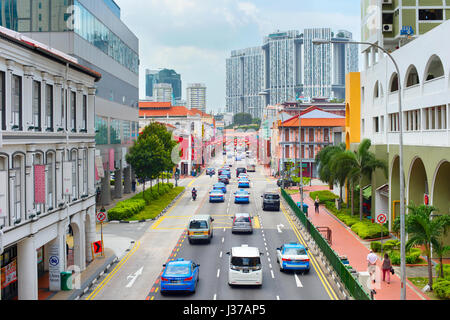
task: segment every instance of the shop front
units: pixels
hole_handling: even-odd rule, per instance
[[[1,295],[0,300],[12,300],[16,298],[18,294],[17,271],[17,246],[15,245],[5,249],[3,253],[0,256],[1,278]]]

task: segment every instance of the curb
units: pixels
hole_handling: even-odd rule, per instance
[[[178,194],[167,207],[162,210],[155,218],[146,219],[129,221],[120,220],[115,220],[109,221],[109,223],[114,224],[133,224],[147,222],[156,220],[159,218],[168,211],[181,196],[183,196],[186,190],[186,188]]]

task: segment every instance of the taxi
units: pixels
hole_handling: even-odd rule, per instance
[[[295,242],[290,242],[292,243],[284,244],[276,250],[277,262],[280,266],[280,271],[291,270],[300,271],[306,274],[310,271],[310,260],[308,254],[308,248],[302,245]]]
[[[234,193],[235,195],[235,203],[250,203],[249,194],[249,192],[245,190],[241,189],[239,190],[238,190]]]
[[[160,279],[160,291],[162,295],[170,291],[175,291],[177,292],[182,291],[186,291],[190,292],[195,293],[198,281],[199,281],[199,269],[200,265],[190,260],[185,260],[180,258],[163,265],[164,269]]]

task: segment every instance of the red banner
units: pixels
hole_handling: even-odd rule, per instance
[[[109,169],[110,171],[114,171],[115,170],[114,161],[115,158],[114,153],[114,149],[110,149],[109,152]]]
[[[1,287],[2,289],[6,287],[17,280],[17,266],[16,259],[13,260],[13,261],[1,269]]]
[[[34,180],[35,187],[34,202],[37,204],[45,204],[46,193],[45,186],[45,165],[34,165],[34,174],[35,182]]]

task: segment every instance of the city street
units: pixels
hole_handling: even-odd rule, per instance
[[[250,204],[235,204],[233,193],[237,190],[236,167],[245,165],[245,160],[233,163],[232,178],[228,187],[224,203],[208,203],[208,193],[217,181],[217,175],[212,177],[203,175],[191,182],[187,191],[166,214],[147,227],[144,234],[110,274],[91,291],[85,294],[81,299],[104,300],[140,300],[144,299],[155,300],[165,299],[238,300],[283,300],[287,299],[314,300],[333,300],[337,298],[319,267],[315,258],[311,256],[311,271],[307,274],[281,273],[276,260],[276,248],[287,242],[304,242],[300,234],[288,217],[284,207],[279,212],[271,211],[262,211],[262,195],[264,191],[276,188],[275,181],[267,179],[263,174],[262,167],[257,167],[256,173],[248,173],[251,182],[250,195]],[[228,273],[229,257],[226,253],[233,247],[242,244],[258,247],[263,254],[262,258],[263,272],[263,284],[260,288],[228,286]],[[169,260],[178,258],[191,259],[200,265],[200,280],[195,294],[173,294],[162,296],[159,291],[159,279],[163,264]],[[189,217],[198,214],[210,214],[214,219],[214,236],[210,244],[202,243],[189,244],[185,231]],[[236,213],[250,213],[253,217],[254,234],[231,234],[232,215]],[[194,186],[198,191],[198,199],[194,202],[191,198],[190,191]],[[218,169],[225,160],[219,155],[212,166]]]

